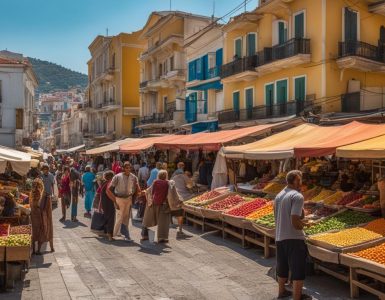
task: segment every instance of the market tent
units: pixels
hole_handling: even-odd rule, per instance
[[[237,146],[224,147],[224,153],[227,158],[254,159],[256,160],[281,159],[290,158],[294,156],[294,147],[300,144],[311,144],[316,142],[321,139],[332,137],[343,126],[327,127],[323,127],[311,124],[303,124],[299,126],[271,136],[253,143]]]
[[[278,123],[274,124],[267,124],[232,130],[225,130],[216,132],[208,133],[198,133],[190,135],[179,136],[175,139],[171,139],[166,141],[158,141],[154,144],[156,148],[161,149],[172,149],[195,150],[215,151],[219,151],[223,144],[243,138],[248,136],[259,135],[269,132],[273,128],[281,125],[285,123]]]
[[[31,155],[27,153],[15,150],[7,147],[1,146],[0,147],[0,173],[4,173],[8,161],[11,165],[13,170],[14,171],[20,175],[26,175],[28,172],[30,168],[31,164]]]
[[[124,153],[128,153],[135,154],[153,147],[154,146],[156,142],[162,143],[171,140],[175,141],[181,137],[180,135],[167,135],[165,136],[155,137],[151,137],[138,139],[134,141],[130,141],[119,146],[120,151]]]
[[[295,146],[294,152],[296,157],[318,157],[323,156],[330,155],[335,153],[338,147],[347,145],[367,140],[376,137],[380,136],[385,135],[385,125],[373,124],[366,124],[355,121],[340,127],[335,134],[324,137],[323,138],[311,141],[311,143],[300,143]],[[328,128],[334,128],[333,126]]]
[[[85,144],[83,144],[81,145],[67,149],[57,149],[56,152],[57,154],[70,153],[76,152],[83,149],[84,147],[85,149]]]
[[[337,157],[351,158],[374,159],[385,159],[385,135],[374,138],[360,142],[341,147],[337,148],[336,153]]]
[[[132,142],[139,140],[140,139],[132,138],[128,138],[126,139],[117,141],[107,145],[95,148],[88,150],[86,150],[86,154],[89,155],[95,155],[102,154],[108,152],[114,152],[119,151],[119,146],[127,143]]]

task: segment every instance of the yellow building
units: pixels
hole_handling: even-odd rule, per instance
[[[142,31],[139,31],[128,34],[122,33],[116,36],[97,36],[89,47],[90,52],[92,57],[88,63],[89,84],[87,109],[88,115],[88,126],[84,134],[89,140],[94,145],[128,136],[132,134],[140,114],[140,104],[138,87],[140,80],[139,56],[143,49],[143,42],[138,39]]]
[[[141,73],[140,93],[141,97],[141,125],[138,127],[148,132],[171,131],[177,129],[179,125],[185,123],[185,102],[186,92],[185,88],[186,76],[186,61],[184,47],[184,41],[188,38],[202,29],[212,22],[211,18],[178,11],[163,11],[161,12],[153,12],[149,17],[147,22],[142,30],[141,39],[146,44],[145,49],[140,57]]]
[[[352,0],[260,0],[260,5],[254,11],[245,13],[233,18],[223,28],[225,36],[224,49],[224,63],[221,74],[225,98],[224,111],[218,114],[219,123],[293,115],[301,112],[305,109],[314,109],[324,112],[359,111],[382,108],[385,103],[384,95],[385,87],[385,3],[371,4],[376,1]]]

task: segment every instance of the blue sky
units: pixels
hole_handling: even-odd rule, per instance
[[[0,11],[2,12],[0,20],[0,49],[6,49],[29,56],[57,63],[74,70],[87,73],[86,63],[90,56],[88,46],[97,34],[106,34],[106,28],[110,29],[108,34],[112,35],[122,32],[130,32],[140,29],[146,21],[149,14],[155,10],[169,10],[169,0],[33,0],[0,0]],[[213,0],[172,0],[172,9],[207,15],[211,15],[213,10]],[[239,5],[244,0],[215,0],[215,17],[221,17]],[[258,0],[248,0],[247,10],[254,9],[257,5]],[[244,10],[237,11],[236,15]]]

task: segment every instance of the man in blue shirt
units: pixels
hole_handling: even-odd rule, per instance
[[[147,187],[150,187],[152,184],[157,178],[158,174],[162,167],[162,163],[161,162],[157,162],[156,165],[156,167],[151,170],[149,179],[147,181]]]
[[[96,178],[94,173],[91,170],[90,166],[86,166],[85,171],[85,172],[82,177],[82,182],[84,186],[85,192],[85,211],[86,209],[85,217],[91,217],[91,212],[93,201],[95,194],[94,182]]]

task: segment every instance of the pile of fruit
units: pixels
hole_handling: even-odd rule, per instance
[[[11,235],[20,234],[31,234],[32,230],[31,226],[29,225],[23,225],[19,226],[15,226],[10,228],[10,233]]]
[[[253,186],[253,189],[256,190],[261,190],[265,188],[268,183],[266,182],[259,182]]]
[[[322,189],[320,193],[309,200],[309,201],[314,202],[320,202],[324,200],[334,194],[335,192],[331,190],[326,189]]]
[[[383,236],[385,236],[385,220],[384,218],[381,218],[374,220],[365,225],[364,228],[368,230],[372,231]]]
[[[10,225],[8,224],[0,224],[0,237],[8,236],[9,235],[9,231]]]
[[[349,253],[349,255],[355,256],[373,261],[380,264],[384,264],[385,266],[385,243],[384,243],[377,246],[366,249],[353,253]]]
[[[278,183],[274,182],[271,182],[264,187],[263,192],[271,194],[277,194],[282,191],[285,187],[285,185],[283,184]]]
[[[309,188],[311,189],[304,190],[304,188],[302,188],[302,191],[305,201],[308,201],[313,198],[317,196],[322,190],[322,188],[317,186],[318,187]]]
[[[207,208],[212,210],[223,211],[231,208],[243,202],[245,202],[244,198],[238,195],[231,195],[226,198],[217,202],[214,203],[208,206]]]
[[[256,223],[264,227],[271,228],[275,228],[275,221],[274,214],[272,213],[267,215],[266,215],[256,220],[255,223]]]
[[[375,240],[383,237],[382,235],[366,229],[361,227],[355,227],[332,233],[327,233],[312,237],[312,240],[320,241],[339,247],[345,247],[354,245],[369,241]]]
[[[340,201],[343,197],[343,193],[342,191],[338,191],[336,192],[330,196],[326,198],[323,202],[326,205],[332,205],[336,204],[336,202]]]
[[[323,220],[316,224],[304,230],[307,235],[312,235],[328,231],[335,230],[341,230],[351,226],[355,226],[361,224],[367,223],[375,219],[373,217],[364,213],[360,212],[347,210],[341,213]]]
[[[222,194],[216,191],[208,191],[199,196],[196,197],[190,200],[185,202],[186,204],[196,206],[200,206],[204,205],[207,201],[211,200],[221,195]]]
[[[314,203],[305,203],[304,206],[304,213],[305,217],[309,216],[310,215],[314,214],[314,213],[317,209],[317,205]]]
[[[259,209],[252,213],[246,216],[246,219],[249,220],[255,220],[267,215],[273,213],[273,204],[274,203],[270,202],[268,203]]]
[[[353,202],[362,198],[363,196],[362,194],[351,192],[353,193],[346,194],[342,199],[335,203],[338,205],[344,206],[349,204]]]
[[[251,213],[257,210],[266,204],[267,200],[262,198],[258,198],[256,199],[251,201],[230,210],[226,212],[226,214],[239,217],[245,217]]]
[[[358,200],[353,202],[349,204],[349,206],[356,207],[358,207],[366,209],[379,209],[380,207],[380,202],[376,196],[372,195],[367,195]]]
[[[324,207],[316,207],[316,208],[313,212],[313,213],[306,215],[306,207],[305,209],[305,213],[306,219],[317,220],[327,217],[337,212],[338,210],[336,209]]]
[[[31,235],[27,234],[19,234],[15,235],[11,235],[7,237],[1,237],[0,240],[0,246],[29,246],[31,243]]]

